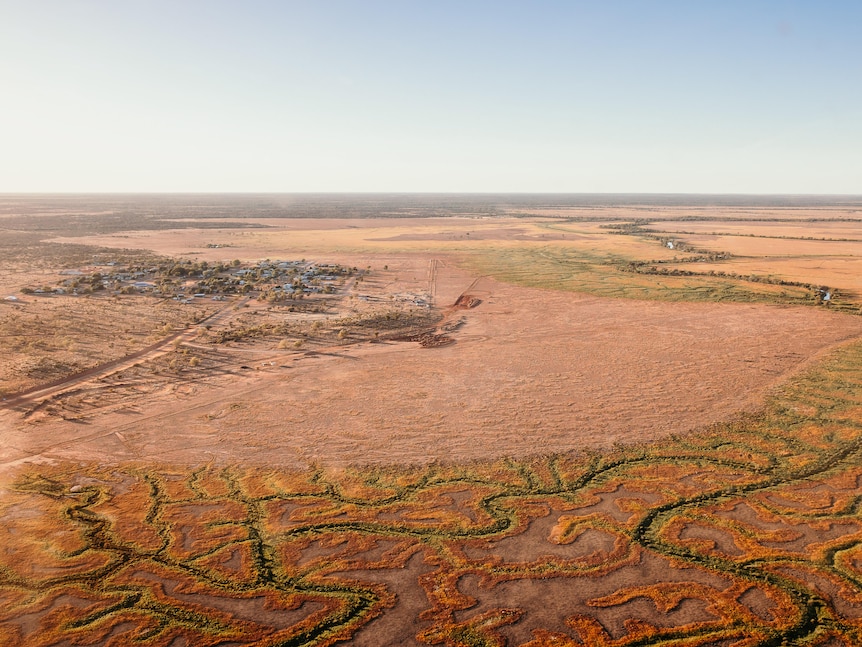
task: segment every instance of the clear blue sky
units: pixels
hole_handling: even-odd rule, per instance
[[[541,2],[395,1],[183,1],[0,0],[0,192],[85,191],[305,191],[862,193],[862,2],[652,1]]]

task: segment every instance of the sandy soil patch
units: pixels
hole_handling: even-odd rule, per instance
[[[740,256],[801,257],[847,257],[858,258],[862,257],[862,241],[834,241],[783,239],[737,236],[687,235],[682,238],[689,244],[696,247],[718,251],[725,251]]]
[[[728,262],[720,263],[701,262],[683,265],[667,264],[668,269],[678,268],[682,270],[695,271],[699,273],[718,272],[734,272],[740,275],[778,276],[787,280],[827,286],[854,298],[862,294],[862,258],[823,256],[824,257],[801,258],[762,257],[758,258],[735,258]]]
[[[862,240],[862,223],[854,221],[850,222],[844,221],[790,223],[786,222],[729,221],[717,219],[708,221],[652,221],[647,228],[666,232],[693,232],[697,234],[731,234],[741,236],[765,236],[778,238],[785,237],[845,239]]]
[[[4,462],[35,456],[75,460],[97,456],[107,462],[141,459],[193,464],[209,461],[305,466],[309,464],[418,463],[577,450],[644,441],[734,417],[741,410],[756,408],[769,388],[825,349],[862,334],[862,319],[818,310],[747,305],[683,304],[613,300],[508,286],[484,278],[473,283],[468,276],[444,265],[438,285],[440,303],[453,302],[460,291],[468,291],[480,305],[456,313],[460,325],[452,334],[455,344],[426,350],[413,342],[368,343],[334,349],[331,353],[272,352],[272,363],[240,375],[227,375],[216,388],[154,396],[144,409],[110,411],[80,426],[52,420],[29,424],[15,411],[4,411],[0,420],[11,443],[4,449]],[[415,280],[424,278],[417,266]]]
[[[516,241],[566,239],[563,235],[553,233],[534,223],[512,218],[452,218],[397,218],[353,219],[277,218],[243,219],[242,223],[260,225],[263,229],[237,229],[235,221],[225,220],[225,228],[192,228],[134,231],[78,237],[56,237],[51,242],[72,243],[155,250],[170,256],[193,256],[202,260],[258,259],[266,255],[286,256],[308,253],[328,253],[342,251],[391,251],[402,247],[406,249],[423,249],[422,243],[429,241],[468,244],[473,240]]]

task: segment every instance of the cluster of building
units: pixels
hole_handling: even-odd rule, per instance
[[[149,294],[191,303],[193,299],[208,298],[218,301],[223,300],[229,295],[255,292],[272,294],[277,293],[292,297],[321,292],[327,293],[335,291],[341,280],[356,273],[358,269],[335,264],[273,260],[268,259],[252,265],[245,265],[238,261],[209,264],[205,261],[181,261],[145,267],[140,266],[130,267],[111,262],[61,272],[62,279],[57,286],[25,287],[21,291],[26,294],[67,294],[76,295],[104,291],[116,294]]]

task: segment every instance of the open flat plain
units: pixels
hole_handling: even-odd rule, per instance
[[[0,638],[21,645],[628,645],[856,645],[862,643],[862,458],[862,200],[459,196],[4,196],[0,202],[3,264],[0,300],[0,511]]]

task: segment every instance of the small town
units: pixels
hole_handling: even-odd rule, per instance
[[[101,292],[116,295],[143,294],[191,303],[196,299],[224,300],[231,295],[247,295],[256,293],[259,298],[273,302],[300,299],[315,293],[331,294],[343,283],[344,279],[362,273],[358,268],[326,263],[315,263],[304,260],[265,260],[249,265],[237,260],[213,263],[186,260],[152,265],[122,265],[115,261],[95,262],[87,267],[62,271],[55,286],[23,287],[20,293],[31,295],[86,295]]]

